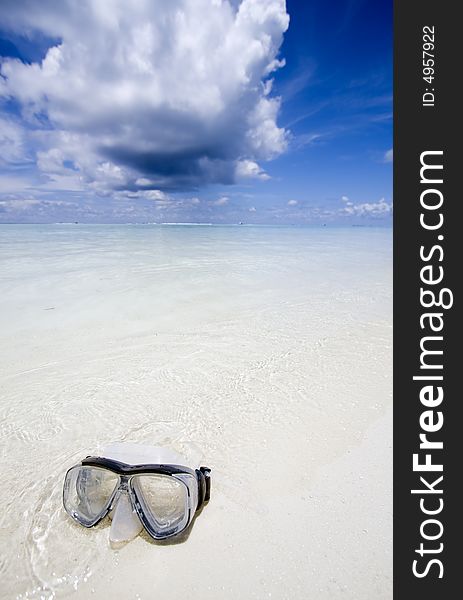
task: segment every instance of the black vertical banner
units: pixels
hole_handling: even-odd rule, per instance
[[[457,16],[458,3],[448,1],[396,0],[394,19],[394,398],[394,598],[399,599],[455,598],[462,594],[459,580],[463,572],[460,536],[463,528],[457,516],[462,504],[461,468],[457,468],[463,455],[460,443],[463,438],[460,406],[463,399],[457,384],[458,361],[462,352],[457,346],[462,330],[459,313],[460,299],[456,287],[463,270],[463,253],[459,246],[463,231],[459,220],[463,198],[456,181],[463,177],[463,151],[456,146],[462,130],[461,103],[458,91],[461,87],[462,26]]]

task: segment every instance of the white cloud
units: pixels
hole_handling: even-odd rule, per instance
[[[7,211],[19,211],[28,210],[30,207],[40,205],[41,203],[40,201],[34,198],[30,197],[31,198],[13,198],[2,200],[0,200],[0,207]]]
[[[147,190],[143,192],[142,193],[144,198],[154,201],[164,201],[168,200],[168,196],[163,192],[159,190]]]
[[[298,202],[297,200],[289,200],[287,204],[289,205],[287,206],[295,206],[299,203]]]
[[[66,159],[64,152],[59,148],[52,148],[46,151],[39,151],[37,154],[37,164],[40,170],[49,174],[62,174],[67,172],[67,168],[63,165]]]
[[[235,172],[237,179],[256,179],[267,180],[271,178],[256,162],[249,160],[239,160],[236,164]]]
[[[228,204],[229,198],[225,196],[221,197],[212,203],[214,204],[212,205],[219,206],[224,206]]]
[[[392,214],[393,207],[383,198],[377,202],[365,203],[360,203],[356,204],[349,201],[346,202],[346,206],[339,211],[340,215],[351,216],[359,216],[382,217],[393,215]]]
[[[25,159],[24,136],[23,128],[14,121],[6,118],[0,117],[0,164],[12,164],[24,161]]]
[[[385,152],[384,157],[384,162],[388,163],[393,162],[393,150],[392,148]]]
[[[136,185],[142,187],[149,187],[155,184],[155,182],[148,178],[142,177],[137,179],[136,178],[135,183]]]
[[[270,73],[284,65],[278,54],[289,21],[284,0],[244,0],[237,6],[229,1],[199,0],[140,0],[127,6],[126,0],[80,3],[69,0],[43,0],[39,3],[6,1],[0,4],[0,18],[4,26],[21,34],[37,30],[62,42],[49,49],[42,63],[25,64],[15,59],[4,59],[1,65],[0,95],[16,99],[23,106],[23,118],[36,128],[35,141],[39,148],[37,159],[40,170],[53,177],[66,176],[85,186],[102,195],[114,190],[180,190],[208,183],[233,183],[236,178],[269,178],[256,161],[269,160],[285,151],[287,144],[287,132],[276,124],[281,100],[271,96]],[[14,156],[20,140],[9,133],[10,156]],[[46,128],[40,129],[44,114],[48,120]]]
[[[12,196],[5,199],[0,200],[0,211],[7,212],[16,213],[24,211],[28,211],[33,207],[40,207],[44,208],[51,207],[72,207],[77,206],[73,203],[60,200],[48,200],[38,199],[34,197],[16,197]]]
[[[0,173],[0,192],[3,194],[22,192],[31,188],[31,184],[26,180],[22,177],[16,174],[12,175]]]

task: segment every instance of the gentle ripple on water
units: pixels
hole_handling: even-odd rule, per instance
[[[0,447],[5,485],[2,489],[0,572],[6,597],[49,599],[68,595],[99,571],[102,563],[115,560],[108,547],[107,523],[89,531],[74,524],[61,509],[62,482],[66,469],[87,454],[115,440],[170,444],[185,451],[192,443],[199,447],[215,472],[214,489],[233,504],[265,519],[268,509],[265,498],[280,484],[302,489],[317,464],[328,462],[361,439],[366,428],[388,404],[389,377],[378,379],[389,372],[390,334],[390,240],[387,233],[343,234],[278,230],[241,230],[213,228],[157,229],[92,228],[71,230],[39,228],[9,230],[0,243],[4,293],[0,301],[0,324],[3,330],[0,411]],[[287,466],[302,460],[306,462],[304,477]],[[354,405],[358,414],[355,432],[347,427]],[[282,469],[279,483],[268,472],[270,464]],[[371,242],[377,243],[378,253],[371,252]]]

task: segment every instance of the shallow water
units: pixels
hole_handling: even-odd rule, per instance
[[[1,332],[0,450],[4,483],[0,491],[0,573],[3,598],[101,597],[106,589],[118,598],[189,597],[304,598],[389,598],[391,594],[391,454],[389,437],[391,394],[391,231],[382,229],[326,229],[251,227],[14,225],[0,227],[0,324]],[[61,508],[61,488],[64,471],[82,457],[117,439],[182,446],[195,443],[214,472],[212,500],[195,522],[188,538],[177,544],[160,546],[142,535],[118,552],[109,549],[106,523],[91,531],[74,525]]]

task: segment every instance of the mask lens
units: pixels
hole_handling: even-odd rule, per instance
[[[188,498],[187,486],[182,482],[171,476],[159,474],[144,474],[133,477],[132,485],[145,517],[155,537],[161,538],[176,534],[186,527],[189,519]]]
[[[114,492],[119,483],[119,476],[110,471],[99,467],[81,466],[70,469],[67,474],[64,485],[63,502],[67,512],[85,526],[92,526],[97,522],[107,508]]]

